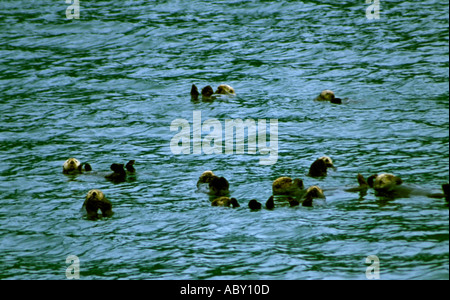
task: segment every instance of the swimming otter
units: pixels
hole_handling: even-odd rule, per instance
[[[69,158],[64,162],[63,167],[63,173],[66,174],[74,174],[81,173],[84,171],[92,171],[92,167],[87,163],[82,163],[78,160],[75,158]]]
[[[215,93],[213,89],[210,85],[205,86],[201,91],[202,100],[206,101],[209,100],[213,100],[217,98],[216,94],[217,95],[227,95],[232,96],[236,95],[234,89],[230,86],[225,84],[220,84]],[[192,100],[198,100],[200,94],[198,91],[198,89],[195,84],[192,84],[191,89],[190,95]]]
[[[223,197],[219,197],[212,201],[211,205],[213,206],[234,207],[232,208],[240,207],[240,206],[236,199],[234,198]]]
[[[320,94],[315,100],[318,101],[328,101],[334,104],[342,104],[342,99],[338,98],[336,98],[334,92],[330,90],[323,90]]]
[[[227,195],[229,192],[229,184],[226,178],[217,176],[211,171],[204,171],[200,176],[197,182],[197,186],[198,190],[205,192],[209,194],[218,196],[223,195]],[[206,192],[205,190],[206,187]]]
[[[327,175],[327,169],[330,168],[334,168],[335,170],[335,165],[334,167],[333,162],[330,157],[326,156],[322,156],[313,162],[310,167],[309,171],[308,176],[313,177],[322,177]]]
[[[86,198],[83,204],[82,208],[86,211],[88,219],[93,220],[100,218],[98,214],[98,210],[100,209],[102,213],[102,217],[111,217],[114,213],[112,210],[112,205],[110,201],[106,198],[102,191],[96,189],[92,189],[87,193]]]
[[[297,195],[302,193],[304,188],[303,181],[300,179],[296,178],[293,180],[289,177],[280,177],[274,181],[272,185],[273,195]]]

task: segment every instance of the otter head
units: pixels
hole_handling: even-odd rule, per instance
[[[77,171],[81,171],[82,163],[75,158],[70,158],[66,160],[63,165],[63,173],[68,173]]]
[[[310,186],[306,191],[306,197],[317,198],[325,198],[325,196],[322,189],[320,187],[316,186]]]
[[[87,217],[90,219],[98,219],[98,210],[100,209],[104,217],[109,217],[113,215],[111,202],[108,200],[106,198],[102,191],[95,189],[90,190],[86,196],[86,199],[84,203],[85,208],[87,213]]]
[[[377,175],[374,180],[373,183],[373,187],[375,191],[380,192],[392,192],[397,186],[401,185],[403,181],[399,177],[392,175],[394,174],[382,173],[384,174]]]
[[[342,103],[342,99],[338,98],[336,98],[334,92],[330,90],[323,90],[320,94],[316,99],[318,101],[329,101],[332,103],[336,104],[340,104]]]
[[[208,171],[203,172],[200,176],[198,180],[197,185],[201,184],[202,183],[207,183],[211,182],[211,180],[215,177],[217,177],[213,172],[208,170]]]
[[[334,167],[333,162],[331,158],[327,156],[323,156],[318,159],[321,160],[324,162],[326,168],[335,168],[335,165]]]
[[[336,169],[331,158],[327,156],[322,156],[312,163],[309,170],[309,174],[308,175],[312,177],[317,177],[326,176],[327,174],[327,169],[330,168]]]
[[[224,84],[220,85],[219,85],[215,93],[217,94],[234,95],[235,95],[235,91],[231,86]]]
[[[317,98],[317,100],[322,101],[330,101],[335,98],[335,95],[333,91],[329,90],[323,90]]]

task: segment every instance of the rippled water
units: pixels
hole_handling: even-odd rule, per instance
[[[449,279],[449,211],[443,200],[417,196],[387,201],[376,197],[371,191],[365,196],[344,192],[345,188],[356,185],[356,173],[392,172],[408,183],[436,193],[449,179],[449,92],[448,3],[433,1],[381,1],[380,20],[367,20],[365,1],[174,1],[81,1],[80,19],[66,20],[66,1],[0,1],[0,161],[0,268],[1,279],[65,279],[67,255],[79,256],[81,279],[366,279],[366,256],[378,255],[381,279]],[[173,155],[169,143],[176,132],[169,131],[171,122],[179,118],[193,122],[193,111],[201,111],[203,121],[214,117],[224,124],[224,119],[278,119],[278,162],[272,166],[259,165],[260,154]],[[303,177],[306,185],[318,184],[325,190],[326,204],[310,208],[279,207],[274,210],[249,211],[247,204],[253,197],[264,203],[271,194],[271,182],[279,176]],[[61,173],[63,162],[71,156],[90,163],[97,171],[108,171],[111,163],[136,159],[137,180],[113,184],[96,175],[65,176]],[[229,179],[231,193],[242,205],[236,209],[211,207],[208,196],[195,191],[198,176],[208,168]],[[90,222],[78,213],[88,189],[100,188],[113,203],[114,217]],[[197,86],[230,84],[237,90],[237,97],[209,102],[191,102],[189,91],[194,82]],[[319,156],[330,155],[338,168],[325,178],[315,179],[306,176],[309,165]],[[343,106],[312,101],[322,89],[332,89],[345,100]]]

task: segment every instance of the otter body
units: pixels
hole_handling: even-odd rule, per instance
[[[230,85],[224,84],[219,85],[216,91],[214,92],[213,88],[209,85],[202,88],[201,93],[199,93],[198,89],[194,83],[191,88],[191,92],[190,92],[192,101],[193,100],[198,100],[198,99],[201,94],[202,100],[206,101],[209,100],[213,100],[222,95],[235,96],[236,94],[234,89]]]

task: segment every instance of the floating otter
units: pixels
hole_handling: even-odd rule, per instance
[[[219,197],[212,201],[211,205],[214,206],[230,207],[230,206],[234,208],[239,207],[241,207],[235,198],[221,197]]]
[[[334,92],[330,90],[323,90],[320,94],[315,100],[318,101],[328,101],[334,104],[342,104],[342,99],[338,98],[336,98]]]
[[[383,173],[381,174],[376,174],[372,175],[367,179],[368,185],[374,189],[376,197],[377,196],[392,198],[406,198],[412,195],[428,196],[431,194],[426,191],[414,187],[408,186],[403,184],[403,180],[401,178],[389,173]]]
[[[232,96],[236,95],[235,92],[234,88],[230,86],[225,84],[220,84],[217,89],[215,93],[213,89],[210,85],[204,87],[201,91],[202,100],[212,100],[218,97],[216,96],[218,95],[228,95]],[[198,91],[198,89],[195,84],[192,84],[191,90],[190,95],[191,93],[191,99],[194,100],[198,100],[200,94]]]
[[[92,189],[87,193],[86,198],[83,204],[82,208],[86,211],[88,219],[93,220],[100,218],[98,211],[100,209],[102,213],[102,217],[111,217],[114,213],[112,210],[112,205],[110,201],[106,198],[102,191],[96,189]]]
[[[297,195],[302,193],[304,188],[303,182],[302,180],[297,178],[293,180],[289,177],[280,177],[274,181],[272,185],[273,195]]]
[[[203,191],[211,195],[219,196],[222,195],[227,195],[229,192],[229,184],[226,178],[217,176],[211,171],[206,171],[202,173],[197,182],[197,186],[198,190]]]
[[[324,156],[319,158],[311,164],[309,171],[308,176],[313,177],[322,177],[327,175],[327,169],[330,168],[334,168],[335,170],[335,165],[334,167],[333,162],[330,157],[326,156]]]
[[[87,163],[82,163],[78,160],[75,158],[69,158],[64,162],[63,167],[63,173],[66,174],[74,174],[81,173],[84,171],[92,171],[92,170],[91,166]]]

